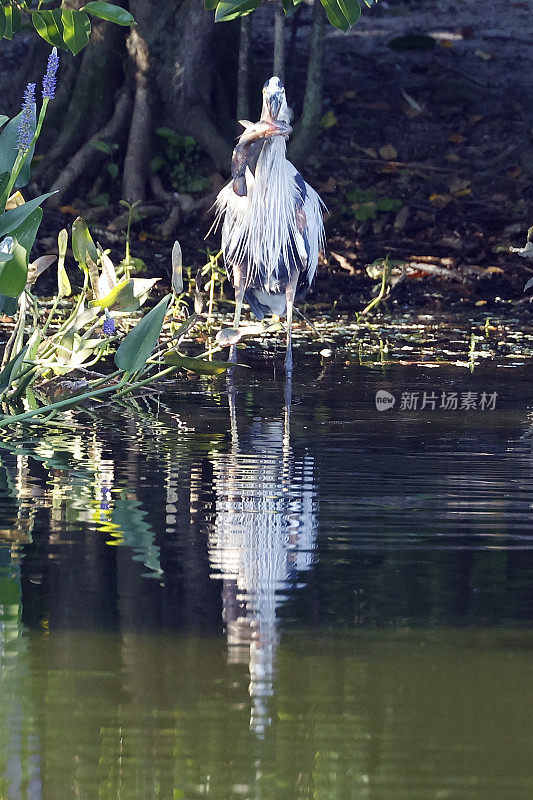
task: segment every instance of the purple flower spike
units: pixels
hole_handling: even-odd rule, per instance
[[[28,83],[24,93],[21,118],[18,129],[17,148],[20,152],[25,152],[29,150],[33,137],[33,119],[35,103],[35,95],[36,83]]]
[[[47,69],[42,81],[42,95],[43,99],[47,98],[50,100],[54,99],[56,87],[56,76],[59,64],[59,58],[57,50],[57,47],[53,47],[52,51],[48,58]]]
[[[109,309],[105,309],[105,319],[103,325],[103,332],[105,336],[109,337],[114,335],[116,330],[115,323],[114,319],[111,316],[108,310]]]

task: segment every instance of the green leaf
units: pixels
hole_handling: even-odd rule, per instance
[[[17,313],[18,305],[17,299],[15,298],[8,297],[4,295],[0,295],[0,315],[5,315],[10,317],[14,317]]]
[[[68,297],[71,293],[71,287],[69,279],[64,266],[66,253],[68,242],[68,233],[66,229],[62,229],[58,235],[58,260],[57,271],[58,293],[59,298]]]
[[[229,21],[239,17],[244,16],[257,8],[261,4],[261,0],[223,0],[217,4],[215,14],[215,22]]]
[[[116,5],[109,3],[104,0],[94,0],[84,5],[80,10],[84,10],[93,16],[109,21],[122,26],[127,26],[136,25],[134,17],[125,9]]]
[[[385,212],[394,210],[398,210],[402,206],[402,202],[397,199],[386,197],[382,197],[377,200],[376,206],[379,211],[383,211]]]
[[[172,296],[169,294],[158,303],[129,333],[122,342],[115,355],[115,363],[118,368],[128,373],[138,372],[146,363],[158,341],[167,309]]]
[[[115,311],[136,311],[147,299],[151,290],[159,278],[151,279],[146,279],[135,278],[127,280],[126,279],[117,284],[106,296],[100,299],[91,301],[89,307],[98,307],[103,309],[113,307]]]
[[[214,10],[218,4],[218,0],[205,0],[205,8],[208,10]]]
[[[6,30],[7,21],[6,19],[6,15],[4,9],[2,5],[0,5],[0,41],[4,36],[4,34]]]
[[[320,0],[326,12],[328,19],[331,24],[345,32],[356,23],[360,16],[361,12],[361,8],[358,0]]]
[[[8,184],[10,176],[10,172],[4,172],[0,173],[0,196],[4,195],[4,193]]]
[[[182,252],[180,244],[177,239],[173,244],[171,260],[172,264],[171,282],[172,288],[176,295],[180,295],[183,291],[183,269]]]
[[[0,135],[0,173],[8,172],[10,174],[16,157],[18,153],[17,148],[18,129],[21,120],[22,112],[8,122]],[[30,179],[31,161],[33,157],[35,146],[32,146],[24,163],[15,184],[16,189],[26,186]],[[36,124],[36,112],[35,105],[32,113],[31,128],[32,136],[35,132]]]
[[[56,192],[50,192],[44,194],[13,209],[11,209],[0,214],[0,237],[6,236],[16,230],[30,215],[37,208],[49,197]]]
[[[32,22],[38,34],[47,42],[51,45],[66,50],[67,48],[63,38],[63,26],[61,18],[61,9],[56,9],[52,11],[46,10],[32,12]]]
[[[359,19],[361,14],[361,8],[358,0],[337,0],[338,4],[347,20],[351,28]]]
[[[229,362],[225,362],[209,361],[205,359],[200,359],[182,355],[176,351],[170,351],[163,356],[165,362],[170,365],[178,367],[203,375],[212,375],[224,373],[229,367],[234,366]]]
[[[87,254],[91,259],[96,264],[98,260],[98,255],[96,247],[90,233],[86,222],[82,217],[77,217],[72,226],[72,249],[74,257],[81,267],[85,268],[87,264]]]
[[[63,36],[65,43],[74,56],[76,55],[88,44],[91,30],[91,24],[88,15],[82,11],[76,11],[65,8],[61,9],[61,18],[64,30]]]
[[[103,309],[108,308],[118,303],[122,300],[127,299],[128,301],[127,305],[133,301],[133,279],[124,279],[114,287],[105,297],[95,300],[89,302],[89,307],[98,307]],[[121,297],[126,294],[127,298]]]
[[[333,111],[329,110],[321,118],[319,123],[322,128],[326,130],[334,126],[339,122]]]
[[[115,143],[112,144],[104,141],[95,141],[89,143],[93,148],[102,152],[108,155],[112,155],[114,151],[118,149],[118,145]]]
[[[27,344],[15,357],[8,362],[0,374],[0,394],[4,393],[15,379],[21,365],[24,359],[28,346]]]
[[[12,3],[9,5],[2,4],[5,16],[5,27],[3,37],[10,40],[13,38],[13,34],[20,28],[21,16],[20,11]]]
[[[285,15],[288,17],[292,16],[295,13],[302,1],[303,0],[282,0],[282,5]]]
[[[37,208],[16,228],[11,233],[11,234],[27,252],[29,257],[32,248],[43,216],[43,211],[41,208]]]
[[[0,263],[0,293],[9,297],[18,297],[24,289],[26,284],[28,265],[28,255],[26,249],[15,240],[11,253],[11,259],[4,263]]]

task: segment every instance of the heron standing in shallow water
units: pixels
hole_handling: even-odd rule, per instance
[[[287,317],[287,342],[285,364],[287,374],[292,372],[292,318],[294,302],[305,295],[315,276],[319,252],[325,246],[321,199],[286,157],[286,138],[292,130],[289,125],[291,112],[287,105],[284,86],[279,77],[272,77],[264,84],[262,113],[260,123],[243,123],[246,129],[234,150],[232,161],[232,181],[221,190],[216,200],[217,222],[223,218],[222,247],[226,267],[235,289],[235,306],[234,328],[238,330],[243,302],[248,304],[257,319],[262,320],[268,314]],[[230,346],[229,361],[236,362],[236,342]]]

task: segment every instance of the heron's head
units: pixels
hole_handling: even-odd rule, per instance
[[[263,89],[263,100],[262,119],[278,120],[282,122],[289,122],[291,117],[291,112],[287,105],[285,90],[282,82],[278,77],[274,76],[265,82]]]

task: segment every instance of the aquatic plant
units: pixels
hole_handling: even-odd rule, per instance
[[[128,278],[125,270],[116,269],[108,253],[94,242],[86,222],[78,217],[72,225],[71,247],[76,262],[83,275],[82,287],[77,297],[72,299],[66,318],[56,319],[58,308],[72,296],[71,283],[64,267],[69,235],[65,228],[58,235],[57,290],[48,314],[43,314],[42,303],[33,293],[33,286],[39,275],[55,261],[55,256],[45,256],[30,265],[26,283],[20,297],[19,312],[4,358],[4,367],[0,375],[0,399],[6,412],[0,419],[0,428],[21,421],[47,422],[60,411],[107,394],[118,403],[137,390],[154,384],[176,370],[185,370],[208,375],[226,372],[228,364],[211,360],[212,354],[221,349],[216,343],[198,356],[187,355],[179,350],[183,337],[202,320],[202,308],[189,315],[185,299],[180,247],[177,241],[173,249],[172,293],[165,296],[131,328],[131,317],[148,299],[151,291],[159,279]],[[217,258],[213,257],[203,268],[212,270]],[[98,362],[106,362],[105,370],[94,372]],[[31,331],[26,332],[26,316],[32,317]],[[116,369],[110,373],[108,363],[112,354]],[[0,249],[12,249],[5,241]],[[36,397],[46,401],[41,405]]]
[[[36,237],[43,213],[40,206],[52,193],[46,193],[26,202],[19,190],[28,184],[30,177],[30,168],[36,141],[39,137],[49,103],[55,92],[55,79],[59,61],[55,47],[49,58],[43,82],[42,102],[38,118],[36,111],[36,83],[28,83],[24,93],[21,112],[11,120],[4,116],[0,120],[0,124],[3,128],[0,138],[0,247],[2,251],[0,259],[0,311],[13,313],[26,285],[30,252]],[[7,348],[9,354],[14,344],[13,340]],[[23,299],[21,303],[21,317],[25,307]]]

